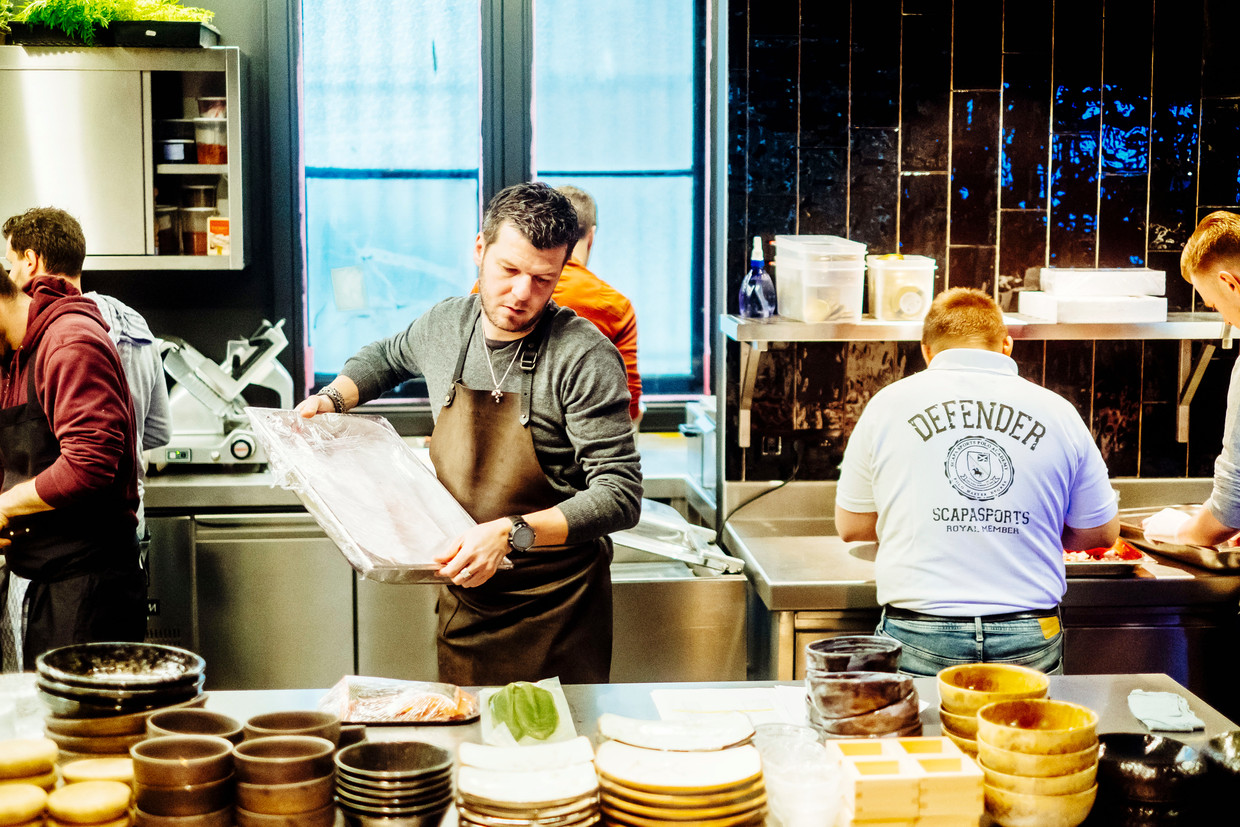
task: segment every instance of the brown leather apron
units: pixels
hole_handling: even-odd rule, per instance
[[[606,537],[595,541],[567,546],[541,546],[509,556],[514,568],[499,571],[483,585],[465,589],[452,584],[441,587],[438,606],[438,656],[439,680],[465,686],[499,685],[518,680],[535,681],[557,675],[563,683],[606,683],[609,679],[612,642],[611,546]],[[547,317],[528,335],[521,355],[522,393],[505,393],[497,403],[489,390],[472,390],[461,382],[466,356],[477,327],[477,315],[459,354],[452,383],[432,433],[430,455],[440,481],[478,523],[518,514],[527,514],[557,505],[568,497],[553,488],[540,466],[529,427],[532,379],[546,327]]]

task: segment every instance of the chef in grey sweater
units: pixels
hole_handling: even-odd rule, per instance
[[[435,421],[430,454],[439,479],[477,522],[439,562],[450,581],[439,594],[438,679],[460,685],[492,685],[557,676],[565,683],[600,683],[609,678],[612,634],[609,533],[634,526],[639,518],[642,486],[623,360],[614,346],[590,323],[550,299],[577,235],[576,216],[567,198],[542,183],[528,183],[507,188],[490,200],[473,254],[479,270],[479,295],[445,299],[413,322],[405,331],[366,346],[346,363],[340,376],[297,407],[302,416],[346,411],[417,375],[425,376]],[[513,568],[498,569],[505,556]]]

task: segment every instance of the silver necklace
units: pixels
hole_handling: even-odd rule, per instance
[[[485,344],[485,337],[481,337],[484,350],[484,357],[487,364],[494,387],[491,393],[491,395],[497,405],[501,402],[503,395],[500,389],[512,369],[520,354],[523,347],[524,341],[520,342],[512,360],[509,364],[502,377],[497,380],[491,358],[490,348]]]

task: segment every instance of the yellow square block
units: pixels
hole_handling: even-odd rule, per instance
[[[981,820],[981,814],[975,816],[955,815],[922,816],[914,822],[914,827],[979,827]]]
[[[916,762],[906,757],[884,757],[852,760],[844,762],[844,798],[847,809],[851,810],[856,820],[869,821],[877,819],[914,819],[919,813],[919,789],[920,779],[924,772]]]

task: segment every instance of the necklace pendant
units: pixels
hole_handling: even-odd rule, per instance
[[[492,391],[491,394],[496,404],[500,403],[503,395],[501,391],[497,388]]]

